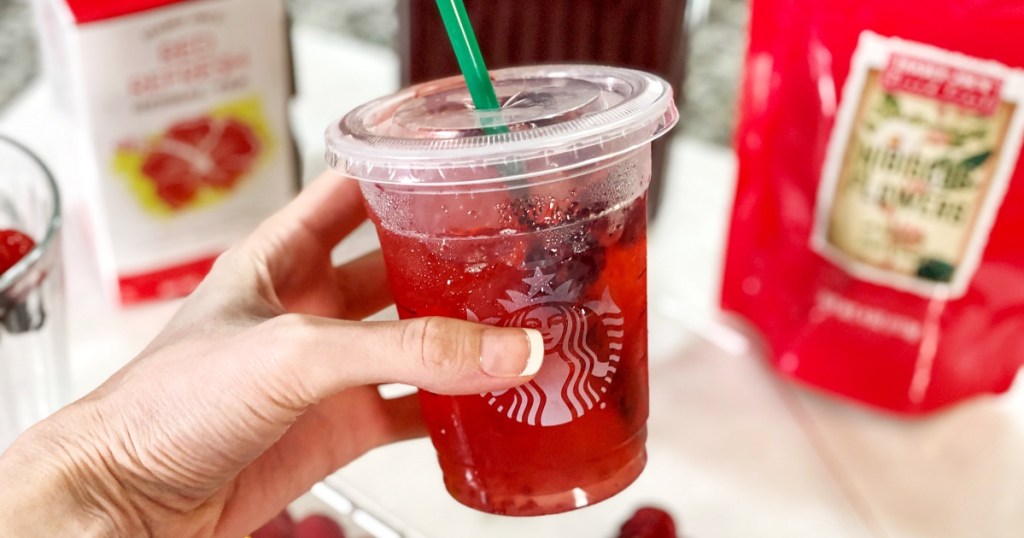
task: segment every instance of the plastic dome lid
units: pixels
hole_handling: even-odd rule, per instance
[[[473,184],[495,181],[507,182],[570,169],[626,153],[643,146],[669,130],[678,119],[670,85],[658,76],[635,70],[587,65],[549,65],[496,70],[491,73],[501,110],[476,111],[462,77],[452,77],[414,86],[361,106],[327,128],[327,163],[342,175],[369,182],[436,185]]]

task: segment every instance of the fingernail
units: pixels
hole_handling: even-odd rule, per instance
[[[525,377],[534,375],[538,372],[543,362],[544,354],[543,338],[539,331],[532,329],[485,329],[482,335],[481,354],[480,360],[483,370],[494,377]]]

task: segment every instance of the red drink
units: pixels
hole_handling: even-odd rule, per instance
[[[635,479],[644,466],[647,415],[646,196],[642,195],[621,208],[534,232],[522,224],[513,236],[495,229],[467,230],[465,235],[418,237],[381,230],[380,236],[400,317],[440,316],[477,319],[491,324],[535,328],[544,334],[546,357],[541,373],[525,386],[499,394],[453,397],[421,392],[423,407],[450,491],[462,503],[493,513],[524,515],[573,509],[583,502],[572,495],[572,488],[586,489],[586,505],[616,493]],[[503,253],[496,261],[480,263],[475,253]]]
[[[482,151],[500,152],[501,146],[461,150],[477,158],[460,167],[450,154],[433,169],[401,163],[385,172],[393,181],[363,181],[369,213],[376,223],[400,317],[440,316],[540,330],[545,342],[545,362],[537,376],[526,385],[498,393],[453,397],[421,392],[424,414],[450,492],[458,501],[482,511],[510,515],[539,515],[565,511],[593,504],[623,490],[644,469],[647,413],[646,205],[651,173],[650,137],[671,125],[676,117],[666,85],[660,112],[650,117],[650,131],[617,147],[620,131],[589,146],[578,144],[563,153],[536,142],[545,152],[511,160],[507,151],[497,160],[484,160]],[[510,105],[504,114],[514,135],[543,133],[548,126],[587,121],[587,108],[599,97],[607,107],[621,87],[544,77],[545,69],[496,71],[499,99],[527,104],[519,108]],[[451,105],[456,94],[446,93],[441,80],[437,87],[419,87],[358,110],[344,120],[374,117],[378,107],[388,110],[404,136],[432,122],[449,134],[467,109]],[[360,179],[379,170],[353,170],[354,156],[332,147],[329,154],[346,159],[338,168]],[[636,72],[583,68],[600,72],[610,83]],[[503,136],[483,134],[475,125],[467,139]],[[502,75],[513,75],[514,83],[505,86]],[[417,160],[430,160],[433,155],[426,150]],[[359,146],[342,146],[352,154]],[[401,103],[406,94],[413,105]]]

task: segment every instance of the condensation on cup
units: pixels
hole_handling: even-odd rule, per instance
[[[651,173],[651,142],[677,123],[670,85],[658,77],[638,71],[606,67],[553,65],[499,70],[491,73],[502,108],[498,111],[476,111],[461,78],[450,78],[415,86],[358,108],[327,128],[328,162],[339,174],[359,180],[380,240],[400,317],[445,316],[496,325],[537,328],[544,336],[545,364],[533,381],[509,391],[454,397],[420,391],[423,410],[449,492],[461,503],[485,512],[523,516],[561,512],[595,504],[632,484],[644,468],[648,395],[646,279],[647,194]]]

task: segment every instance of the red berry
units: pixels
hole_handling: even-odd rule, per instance
[[[4,273],[20,260],[35,247],[35,242],[28,236],[21,232],[15,230],[5,229],[0,231],[0,274]]]
[[[310,515],[298,523],[295,529],[295,538],[345,538],[345,533],[338,523],[329,517],[322,515]]]
[[[294,523],[287,511],[283,511],[249,536],[252,538],[296,538]]]
[[[674,521],[670,514],[661,509],[653,507],[644,507],[637,510],[630,519],[623,524],[620,530],[619,538],[678,538]]]

